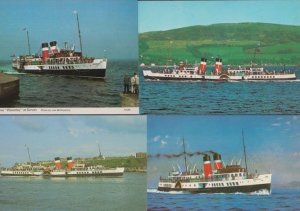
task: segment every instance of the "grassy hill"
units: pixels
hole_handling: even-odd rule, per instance
[[[140,63],[148,63],[165,64],[168,59],[172,60],[171,64],[186,60],[190,63],[198,62],[202,56],[206,56],[212,63],[214,58],[218,56],[223,58],[223,64],[248,64],[252,61],[257,63],[284,64],[300,65],[300,26],[296,26],[262,23],[228,23],[224,24],[216,24],[205,26],[194,26],[162,31],[141,33],[139,36],[139,41]],[[254,59],[254,52],[257,53]]]

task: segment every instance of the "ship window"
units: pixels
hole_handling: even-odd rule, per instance
[[[236,184],[237,185],[239,185],[237,181]]]

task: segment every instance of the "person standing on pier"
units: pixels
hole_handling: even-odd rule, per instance
[[[139,78],[137,74],[135,72],[135,93],[138,94],[139,92]]]
[[[126,73],[124,76],[124,92],[122,92],[126,94],[130,92],[129,85],[130,87],[130,78]]]
[[[134,95],[135,91],[136,79],[135,77],[136,73],[134,73],[134,74],[131,78],[131,93],[133,93]]]

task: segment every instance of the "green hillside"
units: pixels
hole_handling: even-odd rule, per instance
[[[199,62],[202,56],[206,56],[212,64],[215,57],[223,57],[223,64],[247,64],[252,61],[256,63],[279,64],[285,64],[300,65],[300,26],[296,26],[262,23],[231,23],[229,24],[216,24],[205,26],[194,26],[162,31],[141,33],[139,36],[139,42],[140,62],[145,64],[154,63],[164,65],[168,60],[172,60],[169,64],[177,63],[180,61],[187,61],[191,63]],[[256,52],[255,59],[253,53]]]

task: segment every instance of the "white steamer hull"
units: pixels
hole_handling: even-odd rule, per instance
[[[260,175],[256,178],[251,179],[229,180],[216,181],[198,182],[194,181],[194,182],[183,181],[165,182],[163,181],[159,182],[158,190],[167,192],[172,191],[181,191],[195,193],[234,193],[238,192],[243,193],[249,193],[262,190],[267,190],[270,194],[271,188],[271,174],[263,174],[265,175]]]
[[[264,81],[285,80],[294,80],[296,79],[296,75],[295,73],[283,74],[270,74],[248,75],[230,75],[226,74],[216,75],[209,75],[189,74],[185,74],[167,73],[153,72],[150,70],[143,70],[143,74],[145,79],[158,80],[175,80],[180,81],[178,80],[185,81],[227,81],[225,80],[240,81],[244,80],[253,81]]]
[[[46,74],[67,75],[71,75],[85,77],[89,77],[104,78],[106,74],[107,60],[105,59],[96,59],[91,63],[67,64],[53,64],[31,65],[24,65],[24,69],[20,70],[22,72],[36,74]]]

